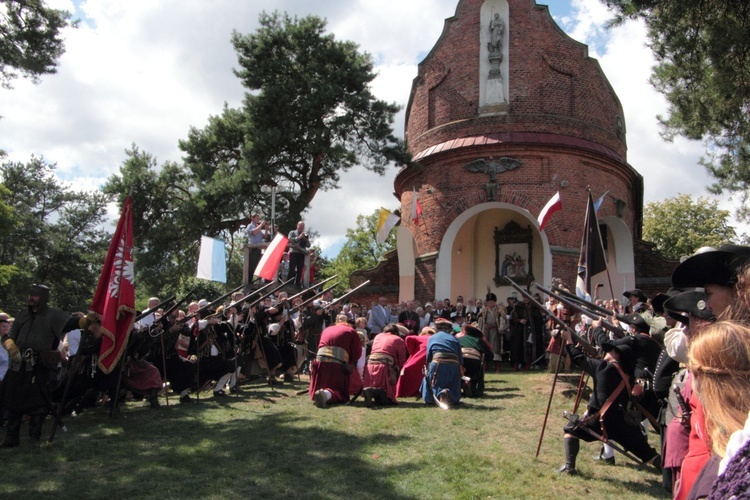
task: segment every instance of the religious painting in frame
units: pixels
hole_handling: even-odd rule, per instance
[[[534,280],[532,269],[532,247],[533,235],[531,227],[523,228],[516,221],[509,221],[502,230],[496,227],[494,233],[494,239],[496,251],[495,262],[495,275],[494,280],[496,287],[509,285],[504,278],[508,277],[520,285],[530,285]]]

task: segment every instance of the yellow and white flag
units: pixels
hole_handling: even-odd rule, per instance
[[[399,221],[400,217],[381,207],[376,235],[376,241],[382,245],[387,239],[390,232]]]

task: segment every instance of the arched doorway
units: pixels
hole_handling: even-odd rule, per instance
[[[456,218],[447,229],[442,240],[436,264],[435,298],[450,298],[454,301],[456,296],[484,298],[488,288],[500,297],[508,296],[513,289],[509,286],[495,281],[497,269],[496,262],[499,252],[501,261],[507,252],[523,254],[522,248],[517,245],[506,247],[496,246],[495,235],[496,229],[501,231],[510,223],[514,223],[523,229],[530,228],[530,253],[520,257],[530,263],[530,273],[536,281],[548,283],[551,279],[552,262],[549,245],[545,234],[539,232],[537,220],[526,210],[517,206],[500,202],[490,202],[477,205],[465,211]]]

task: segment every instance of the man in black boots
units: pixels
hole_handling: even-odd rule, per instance
[[[612,440],[620,444],[626,451],[630,452],[644,463],[660,468],[660,457],[654,448],[648,445],[647,437],[641,432],[640,417],[634,421],[626,421],[631,390],[633,382],[632,374],[635,364],[634,354],[628,345],[603,344],[602,347],[606,353],[604,359],[587,358],[584,353],[575,346],[570,331],[564,330],[561,334],[573,363],[591,375],[594,383],[594,388],[585,413],[580,419],[575,415],[569,415],[570,423],[564,427],[565,464],[559,471],[565,474],[576,474],[576,459],[580,445],[580,439],[589,442],[599,440],[608,442]]]
[[[10,355],[11,365],[6,375],[4,395],[4,406],[7,412],[7,422],[6,437],[0,446],[4,448],[15,447],[20,444],[20,429],[23,415],[29,415],[30,421],[29,435],[31,444],[38,444],[41,437],[43,422],[51,408],[48,384],[50,368],[56,365],[54,354],[60,360],[57,347],[62,337],[63,330],[69,318],[68,314],[47,305],[50,289],[44,285],[31,285],[27,309],[18,314],[8,335],[1,340]]]

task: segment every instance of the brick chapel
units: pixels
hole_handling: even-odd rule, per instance
[[[637,271],[636,252],[653,253],[653,247],[640,241],[643,203],[643,178],[627,161],[626,133],[622,105],[597,61],[588,56],[587,46],[569,37],[557,25],[546,7],[532,0],[459,0],[454,17],[447,18],[440,38],[419,66],[406,109],[405,137],[418,166],[402,169],[394,179],[395,194],[401,201],[402,221],[397,230],[397,250],[379,268],[353,276],[353,282],[372,279],[367,296],[387,295],[400,300],[484,296],[489,290],[504,298],[512,292],[501,277],[508,274],[521,284],[549,284],[554,276],[574,286],[589,189],[595,199],[605,195],[598,213],[614,294],[618,299],[626,288],[667,288],[672,265],[659,264]],[[559,190],[562,206],[540,233],[537,217],[548,200]],[[423,210],[416,225],[409,216],[415,194]],[[652,275],[640,283],[636,283],[636,275]],[[603,272],[594,282],[607,282]],[[607,285],[601,297],[611,296]]]

